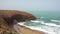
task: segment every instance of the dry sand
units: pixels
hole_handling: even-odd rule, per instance
[[[45,33],[40,31],[32,30],[24,26],[18,25],[14,25],[15,29],[19,28],[18,29],[17,32],[19,29],[19,33],[26,34],[45,34]]]

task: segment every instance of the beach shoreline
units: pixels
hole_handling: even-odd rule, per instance
[[[17,30],[18,28],[19,32],[19,33],[26,34],[47,34],[41,31],[34,30],[26,27],[18,24],[19,25],[14,25]]]

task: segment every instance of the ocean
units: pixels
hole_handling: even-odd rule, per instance
[[[28,11],[26,12],[30,13],[36,17],[38,18],[35,20],[28,21],[21,23],[18,24],[23,25],[31,29],[38,30],[38,31],[42,31],[48,34],[60,34],[60,11]]]

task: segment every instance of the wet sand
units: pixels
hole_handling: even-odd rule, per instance
[[[22,34],[45,34],[45,33],[40,31],[32,30],[24,26],[18,25],[14,25],[15,29],[17,29],[17,31]],[[18,30],[19,30],[20,31],[18,31]]]

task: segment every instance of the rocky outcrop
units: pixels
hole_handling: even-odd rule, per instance
[[[18,20],[33,20],[37,18],[35,17],[31,14],[23,11],[13,10],[0,10],[0,15],[2,15],[6,18],[11,18],[13,16],[17,17],[18,16],[20,18],[22,18]]]
[[[2,16],[2,18],[9,24],[7,25],[12,25],[12,24],[16,22],[20,22],[29,20],[33,20],[37,18],[31,14],[21,11],[13,10],[0,10],[0,16]],[[14,21],[15,19],[15,22]]]
[[[6,21],[1,17],[0,18],[0,34],[19,34],[14,30],[9,28],[9,26],[8,26]]]
[[[0,32],[1,34],[5,33],[3,34],[7,33],[6,34],[8,33],[11,34],[9,33],[14,34],[15,33],[16,34],[16,32],[12,29],[14,29],[13,26],[15,24],[18,22],[27,21],[31,20],[35,20],[37,18],[31,14],[21,11],[13,10],[0,10]],[[11,27],[11,28],[10,29],[10,27]],[[20,34],[20,33],[19,32],[19,34]]]

